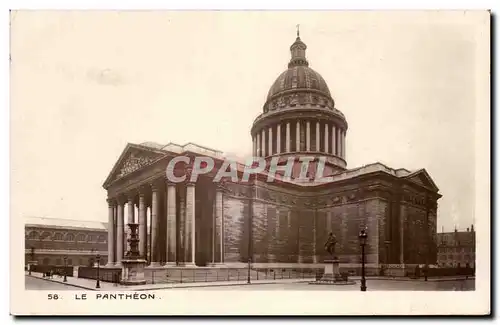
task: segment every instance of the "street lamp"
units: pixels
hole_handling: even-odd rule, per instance
[[[358,236],[360,241],[361,250],[362,258],[362,265],[361,284],[361,288],[360,286],[361,291],[366,291],[366,287],[365,270],[365,249],[367,237],[367,234],[366,229],[362,229],[359,234]]]
[[[97,267],[97,275],[96,288],[100,288],[100,278],[99,274],[100,266],[100,254],[98,254],[96,255]]]
[[[64,256],[64,277],[63,282],[67,282],[67,269],[66,271],[67,265],[67,256]]]
[[[249,257],[248,262],[248,269],[247,280],[247,284],[250,284],[251,283],[250,278],[251,263],[251,259]]]

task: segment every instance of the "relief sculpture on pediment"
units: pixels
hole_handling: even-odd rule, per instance
[[[135,171],[151,163],[155,160],[155,158],[150,156],[141,156],[134,153],[131,153],[129,157],[126,160],[121,168],[119,174],[118,172],[118,177],[122,177]]]

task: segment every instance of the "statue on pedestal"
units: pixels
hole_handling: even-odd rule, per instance
[[[335,259],[335,255],[334,257],[335,251],[335,246],[337,243],[336,237],[334,236],[332,232],[331,233],[330,231],[329,236],[324,246],[326,251],[331,255],[333,259]]]

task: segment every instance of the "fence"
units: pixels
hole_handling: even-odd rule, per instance
[[[113,283],[119,283],[121,276],[121,268],[99,268],[99,280],[101,281]],[[82,278],[91,279],[97,280],[97,267],[78,267],[78,278]]]
[[[323,269],[249,269],[239,268],[201,269],[185,269],[177,268],[175,269],[153,270],[146,270],[145,275],[147,283],[182,283],[205,282],[215,282],[226,281],[247,282],[249,277],[251,281],[258,280],[300,279],[313,279],[322,275]]]
[[[73,267],[71,266],[48,265],[36,265],[32,264],[34,265],[30,265],[31,271],[34,272],[41,273],[45,274],[50,273],[57,275],[65,275],[68,277],[72,277],[73,275]]]
[[[423,276],[434,277],[457,276],[475,276],[475,268],[457,268],[459,267],[451,268],[426,268],[428,269],[416,267],[414,269],[407,272],[407,276],[414,278],[425,277]]]

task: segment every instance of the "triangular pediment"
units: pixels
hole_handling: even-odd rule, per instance
[[[439,189],[428,173],[425,169],[422,169],[405,176],[404,178],[408,179],[408,180],[427,188],[438,193]]]
[[[103,185],[105,188],[114,181],[140,169],[144,168],[146,166],[151,164],[167,154],[164,151],[145,146],[128,143],[115,164]]]

